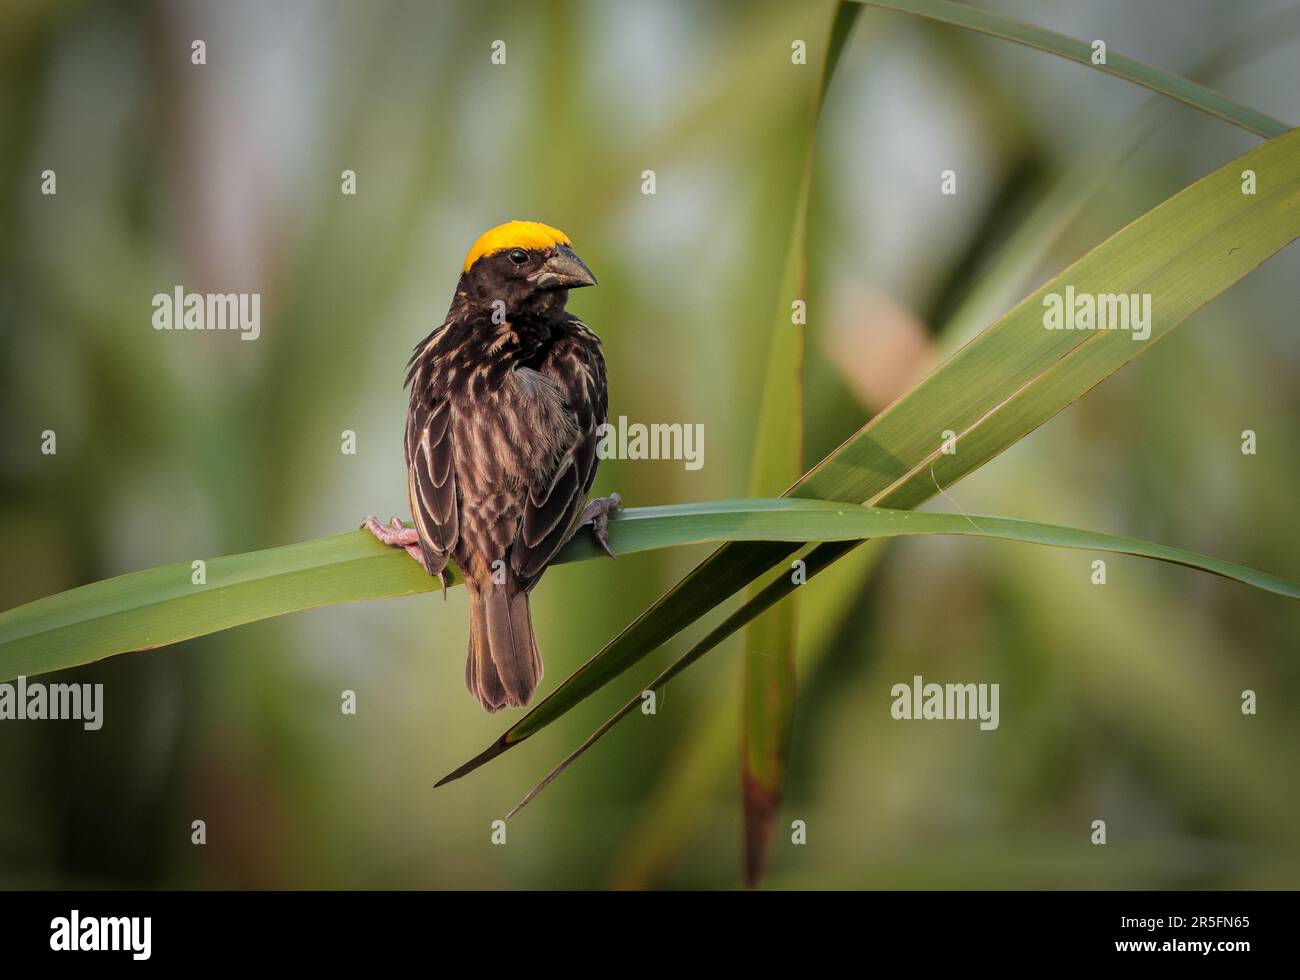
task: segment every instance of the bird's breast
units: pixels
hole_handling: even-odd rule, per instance
[[[478,497],[505,489],[534,488],[548,480],[558,458],[576,440],[576,422],[564,403],[563,393],[557,383],[533,369],[517,367],[506,373],[501,383],[455,405],[453,424],[455,462],[461,494]]]

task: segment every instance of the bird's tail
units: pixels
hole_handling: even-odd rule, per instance
[[[511,583],[477,585],[471,581],[468,588],[470,605],[470,635],[465,684],[487,711],[494,712],[505,706],[522,707],[529,703],[543,674],[543,667],[531,623],[528,594]]]

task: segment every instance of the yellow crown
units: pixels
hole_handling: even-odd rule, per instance
[[[544,224],[536,222],[515,220],[497,226],[484,233],[476,240],[466,256],[463,271],[468,271],[478,259],[509,249],[517,248],[530,249],[544,249],[559,245],[571,245],[570,239],[564,232]]]

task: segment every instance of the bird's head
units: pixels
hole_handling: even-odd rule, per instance
[[[569,237],[558,229],[532,221],[511,221],[489,230],[478,238],[467,254],[458,291],[477,306],[490,307],[497,300],[503,301],[508,312],[554,312],[564,307],[568,290],[596,284],[596,279],[574,252]]]

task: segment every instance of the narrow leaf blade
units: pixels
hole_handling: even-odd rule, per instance
[[[1091,43],[952,0],[855,0],[873,6],[921,16],[1041,50],[1135,83],[1229,122],[1261,137],[1272,138],[1287,132],[1291,126],[1187,78],[1111,50],[1105,50],[1104,61],[1094,62],[1095,51]]]
[[[792,315],[796,304],[806,303],[808,225],[812,191],[817,130],[824,100],[844,48],[863,9],[859,4],[841,1],[836,8],[813,104],[805,128],[805,154],[769,346],[767,374],[760,411],[750,491],[755,497],[781,494],[803,471],[803,374],[805,341],[803,319]],[[744,642],[744,684],[741,765],[745,879],[751,887],[758,882],[765,867],[784,786],[786,763],[792,731],[796,683],[795,666],[796,602],[794,595],[747,626]]]
[[[1211,572],[1289,598],[1300,599],[1300,584],[1237,564],[1180,549],[1126,537],[1103,534],[1065,526],[978,515],[898,511],[864,507],[864,511],[873,515],[871,538],[937,534],[985,537],[1049,546],[1144,557]],[[657,676],[645,689],[657,691],[737,630],[780,601],[793,587],[785,575],[772,582]],[[569,766],[641,703],[641,691],[563,760],[509,812],[508,816],[518,812]],[[811,579],[857,546],[862,540],[841,539],[824,544],[806,556],[807,577]],[[449,781],[467,770],[463,767],[439,783]]]

